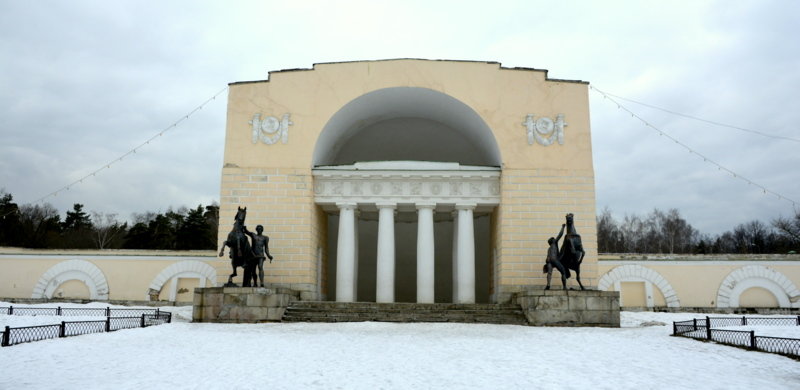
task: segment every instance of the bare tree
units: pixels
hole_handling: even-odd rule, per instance
[[[657,210],[653,211],[657,218],[663,242],[667,245],[665,247],[671,255],[677,251],[680,253],[690,253],[695,240],[696,230],[681,217],[679,211],[673,208],[664,213]]]
[[[778,234],[796,244],[800,244],[800,211],[796,209],[794,218],[788,218],[780,217],[772,221],[772,225],[778,230]]]
[[[598,247],[602,250],[626,253],[691,253],[699,239],[699,233],[682,217],[677,209],[671,209],[666,212],[656,209],[643,218],[636,215],[626,215],[619,225],[613,218],[610,211],[606,207],[597,218],[598,230]]]
[[[120,224],[115,213],[110,213],[92,212],[92,218],[94,222],[94,230],[93,239],[98,249],[107,249],[112,244],[114,240],[123,236],[126,230],[127,224]]]
[[[596,217],[597,223],[597,227],[598,251],[605,253],[618,253],[622,251],[621,244],[622,238],[621,233],[608,207],[605,207],[600,215]]]
[[[60,232],[60,216],[56,208],[47,202],[41,205],[33,205],[27,204],[20,207],[19,212],[22,226],[24,241],[24,245],[30,247],[48,247],[50,241],[53,241],[53,236],[57,236]]]
[[[637,253],[644,252],[643,248],[641,248],[640,244],[643,240],[643,223],[639,216],[635,215],[625,215],[620,228],[623,241],[623,252],[628,253]]]
[[[132,223],[135,224],[141,223],[147,225],[157,217],[159,213],[149,211],[142,213],[132,213]]]

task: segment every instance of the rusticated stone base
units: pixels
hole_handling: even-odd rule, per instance
[[[512,297],[512,302],[520,305],[527,318],[530,325],[537,326],[583,326],[620,327],[619,292],[613,291],[581,290],[530,290],[517,293]]]
[[[213,287],[211,288],[198,288],[194,290],[193,322],[242,323],[280,322],[285,310],[289,303],[300,299],[300,292],[283,288],[235,287]]]

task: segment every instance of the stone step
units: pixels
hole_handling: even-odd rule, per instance
[[[352,303],[296,301],[290,304],[287,308],[282,319],[286,322],[359,322],[370,321],[393,322],[443,322],[476,323],[527,325],[527,319],[519,305],[473,304],[455,304],[381,303],[359,302]]]

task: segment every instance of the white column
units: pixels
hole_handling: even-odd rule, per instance
[[[453,229],[452,252],[452,302],[455,303],[458,301],[458,211],[454,211],[452,214],[453,218]]]
[[[457,258],[458,268],[458,293],[456,303],[475,303],[475,253],[474,240],[473,209],[477,206],[474,204],[455,205],[458,212]]]
[[[357,301],[358,297],[357,293],[358,289],[359,262],[359,219],[360,211],[355,207],[354,214],[354,263],[353,292],[353,301]]]
[[[377,206],[379,210],[378,242],[377,245],[377,262],[376,266],[377,270],[376,285],[376,302],[383,303],[394,303],[395,279],[395,248],[394,225],[394,212],[396,205],[392,203],[379,203]]]
[[[418,212],[417,260],[417,303],[434,303],[434,239],[434,230],[433,211],[435,207],[434,203],[422,203],[416,205]]]
[[[356,204],[352,203],[337,204],[340,210],[337,255],[336,288],[336,302],[354,302],[355,298],[354,291],[355,287],[355,219],[354,217]]]

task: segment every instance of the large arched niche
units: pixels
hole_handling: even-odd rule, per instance
[[[376,90],[365,94],[348,103],[332,116],[323,129],[316,143],[313,156],[313,166],[348,165],[360,161],[391,161],[395,160],[416,161],[457,162],[463,165],[501,166],[501,154],[496,140],[491,130],[482,118],[471,108],[462,102],[446,94],[431,89],[415,87],[392,87]]]

